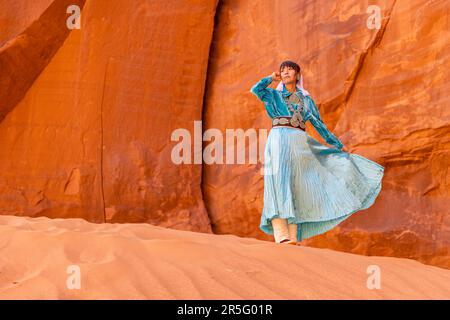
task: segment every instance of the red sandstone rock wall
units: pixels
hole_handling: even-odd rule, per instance
[[[27,28],[35,21],[37,21],[40,16],[54,1],[52,0],[41,0],[37,1],[21,0],[14,1],[0,1],[0,21],[1,25],[0,32],[0,47],[7,41],[15,37]]]
[[[7,41],[13,31],[19,29],[14,27],[6,28],[4,35],[0,35],[0,43],[4,42],[0,49],[0,86],[2,89],[0,92],[0,121],[21,101],[34,82],[53,57],[69,34],[70,30],[66,27],[61,28],[66,19],[66,11],[68,6],[75,5],[81,9],[86,0],[61,0],[53,2],[35,21],[33,21],[23,32]],[[20,14],[20,9],[25,6],[22,2],[20,7],[16,2],[13,7],[15,10],[14,14],[10,10],[6,12],[17,19]],[[4,19],[8,22],[8,26],[14,26],[15,22]],[[36,10],[32,10],[32,13],[36,14]]]
[[[0,124],[0,206],[2,214],[57,217],[81,217],[94,222],[148,222],[168,227],[205,232],[211,232],[210,222],[202,200],[200,187],[201,165],[174,165],[171,160],[171,134],[174,129],[182,127],[193,131],[193,120],[201,120],[203,93],[217,1],[188,1],[164,2],[116,0],[112,1],[87,1],[81,13],[81,29],[72,31],[49,63],[26,93],[25,97],[6,116]],[[49,19],[66,31],[65,19],[56,16]],[[60,4],[65,1],[55,0],[52,4]]]
[[[248,90],[254,83],[277,68],[283,59],[297,60],[302,67],[305,85],[318,105],[327,124],[351,151],[376,161],[386,167],[382,191],[374,206],[353,216],[331,231],[306,241],[307,245],[330,248],[362,254],[407,257],[450,268],[449,166],[450,116],[446,94],[449,90],[449,2],[444,0],[377,1],[383,17],[380,29],[368,29],[367,24],[369,1],[289,1],[224,0],[218,1],[104,1],[86,0],[82,12],[82,28],[66,34],[57,29],[50,34],[63,41],[50,43],[60,49],[56,53],[46,52],[52,59],[33,59],[35,68],[29,70],[2,57],[11,52],[6,42],[12,43],[35,22],[46,18],[42,14],[52,6],[64,6],[64,0],[8,1],[0,3],[0,25],[8,25],[0,33],[0,82],[12,81],[11,70],[19,70],[20,84],[2,92],[0,134],[0,214],[58,217],[81,217],[94,222],[147,222],[167,227],[204,232],[229,233],[272,240],[258,229],[263,197],[263,176],[259,174],[260,165],[174,165],[171,160],[171,133],[178,128],[186,128],[193,134],[194,120],[203,120],[203,129],[269,128],[270,123],[263,106]],[[320,140],[311,125],[306,129]],[[46,19],[54,23],[59,20],[56,16]]]

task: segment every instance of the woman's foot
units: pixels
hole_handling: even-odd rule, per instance
[[[285,244],[297,245],[297,241],[291,240],[288,238],[281,240],[280,243]]]

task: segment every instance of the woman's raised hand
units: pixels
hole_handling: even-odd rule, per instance
[[[281,76],[280,72],[279,72],[276,71],[272,73],[272,80],[275,81],[281,81]]]

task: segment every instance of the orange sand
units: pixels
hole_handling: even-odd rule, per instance
[[[0,216],[0,299],[270,299],[450,299],[450,271],[407,259],[388,257],[368,257],[325,249],[286,245],[249,238],[242,238],[231,235],[215,235],[168,229],[147,224],[94,224],[81,219],[59,219]],[[79,265],[81,272],[81,289],[68,289],[66,283],[69,276],[66,269],[71,265]],[[368,289],[366,283],[369,276],[366,269],[371,265],[378,265],[381,271],[381,289]]]

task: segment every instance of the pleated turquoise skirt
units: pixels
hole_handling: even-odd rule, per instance
[[[377,163],[359,155],[345,152],[324,145],[313,138],[305,131],[288,127],[274,127],[270,131],[266,142],[264,160],[264,204],[259,228],[267,234],[273,234],[273,228],[271,222],[273,218],[286,218],[289,224],[298,224],[298,241],[323,233],[331,229],[358,211],[369,208],[373,204],[381,189],[381,184],[384,171],[384,167]]]

